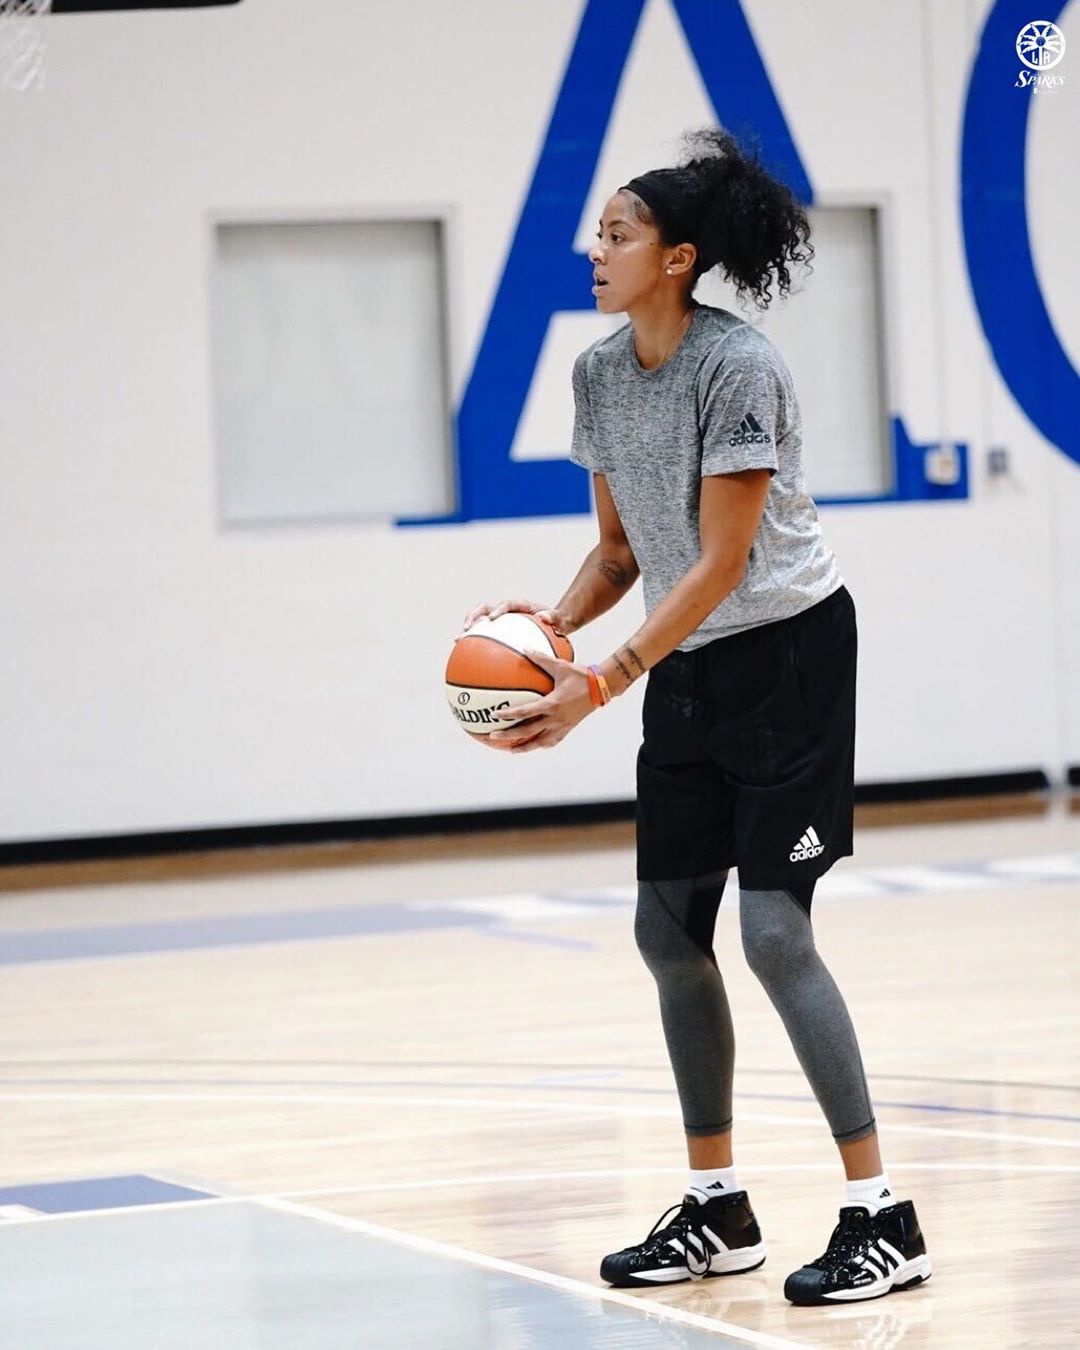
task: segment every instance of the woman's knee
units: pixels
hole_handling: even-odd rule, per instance
[[[648,883],[639,883],[634,926],[634,933],[636,945],[647,967],[655,973],[677,957],[678,942],[673,940],[673,923],[657,896],[654,888]]]
[[[641,881],[638,886],[638,896],[634,927],[635,942],[647,967],[660,980],[676,971],[683,978],[692,970],[710,966],[708,959],[689,934],[689,904],[692,882],[660,883]]]
[[[740,900],[740,924],[743,949],[748,965],[764,984],[790,975],[815,954],[812,930],[808,915],[795,899],[785,891],[743,891]]]

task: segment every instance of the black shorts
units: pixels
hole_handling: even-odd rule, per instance
[[[676,650],[650,670],[643,706],[643,740],[637,760],[637,876],[648,881],[686,878],[737,866],[742,889],[787,889],[804,895],[835,860],[853,853],[852,831],[857,635],[854,602],[843,585],[829,597],[796,616],[713,641],[691,652]]]

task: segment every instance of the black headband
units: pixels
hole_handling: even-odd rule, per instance
[[[698,212],[692,202],[687,199],[685,182],[675,169],[662,169],[650,171],[619,187],[618,191],[631,190],[649,207],[667,234],[677,236],[677,242],[694,242],[699,222]]]

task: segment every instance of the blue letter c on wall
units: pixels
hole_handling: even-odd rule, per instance
[[[996,0],[984,27],[972,72],[964,118],[961,172],[961,211],[969,276],[979,317],[1001,376],[1028,418],[1046,438],[1080,465],[1080,378],[1053,326],[1045,304],[1032,257],[1025,197],[1026,139],[1032,89],[1014,87],[1020,66],[1015,47],[1016,35],[1032,17],[1029,0]],[[1056,22],[1068,0],[1049,0],[1038,16]],[[1052,89],[1037,96],[1053,99]]]

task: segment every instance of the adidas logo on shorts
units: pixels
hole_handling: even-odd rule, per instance
[[[806,860],[819,856],[825,849],[812,826],[808,826],[806,830],[797,843],[790,855],[790,860],[794,862]]]
[[[739,429],[729,440],[729,446],[771,443],[772,438],[761,426],[751,413],[747,413],[741,421]]]

